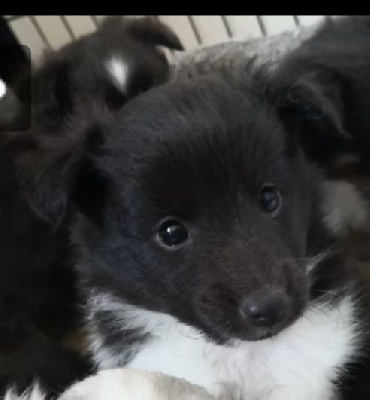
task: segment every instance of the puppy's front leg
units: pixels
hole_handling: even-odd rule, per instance
[[[126,369],[113,369],[99,372],[97,375],[90,377],[74,385],[61,396],[58,400],[217,400],[204,389],[187,381],[158,373],[156,373]]]
[[[217,400],[211,395],[203,388],[181,379],[162,374],[142,371],[138,371],[127,369],[114,369],[99,372],[99,373],[73,385],[56,400]],[[4,400],[46,400],[46,396],[37,383],[22,394],[18,394],[15,390],[10,389],[6,394]],[[233,396],[222,396],[218,400],[234,400]]]

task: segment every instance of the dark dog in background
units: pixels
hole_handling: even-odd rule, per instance
[[[70,214],[68,210],[62,215],[56,213],[47,215],[47,222],[28,205],[27,197],[36,195],[38,181],[36,188],[29,185],[19,162],[19,154],[28,154],[23,162],[32,164],[33,172],[43,168],[54,154],[50,149],[61,151],[65,142],[76,143],[75,151],[79,152],[78,143],[84,139],[79,137],[80,131],[76,128],[92,109],[103,109],[106,116],[116,111],[132,97],[168,79],[169,66],[159,46],[181,50],[181,44],[173,32],[159,22],[150,18],[136,20],[113,18],[104,22],[97,32],[82,38],[54,53],[49,54],[32,75],[32,121],[30,129],[24,132],[0,132],[0,254],[0,392],[4,393],[5,388],[12,383],[21,390],[36,378],[53,394],[58,392],[72,382],[86,375],[90,369],[90,363],[72,346],[70,336],[74,337],[82,324],[79,311],[74,268],[76,257],[69,238]],[[24,98],[24,84],[21,79],[12,92],[20,104]],[[50,181],[50,191],[55,190],[60,182]],[[16,118],[21,119],[26,107],[20,107]],[[37,151],[46,143],[51,148],[41,152]],[[43,193],[39,198],[41,202],[48,201]],[[48,223],[53,219],[54,227]]]
[[[287,56],[280,64],[275,75],[280,83],[290,88],[291,104],[284,112],[291,113],[292,117],[298,119],[302,112],[311,114],[311,118],[320,129],[314,130],[303,121],[301,126],[302,136],[309,156],[323,167],[328,178],[323,190],[327,200],[323,204],[328,228],[340,236],[359,230],[370,230],[369,210],[370,136],[370,121],[368,117],[370,100],[370,16],[330,19],[323,24],[315,34]],[[294,96],[297,90],[304,94],[304,99]]]

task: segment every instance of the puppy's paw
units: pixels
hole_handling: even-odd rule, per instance
[[[113,369],[99,372],[97,375],[90,377],[74,385],[61,396],[58,400],[175,400],[214,400],[214,397],[209,394],[206,390],[183,380],[161,374],[127,369]]]

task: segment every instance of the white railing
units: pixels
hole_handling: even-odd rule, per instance
[[[231,40],[245,40],[266,35],[272,35],[283,31],[292,30],[300,26],[307,26],[320,22],[326,16],[155,16],[171,26],[179,36],[187,49],[224,42]],[[11,27],[22,44],[26,45],[30,48],[33,60],[37,59],[47,48],[57,49],[61,46],[83,35],[94,31],[105,16],[79,16],[6,16]]]

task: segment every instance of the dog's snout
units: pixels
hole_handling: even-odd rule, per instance
[[[240,301],[240,312],[243,318],[250,324],[256,327],[263,328],[272,328],[284,320],[289,313],[290,307],[290,300],[287,294],[281,290],[268,289],[256,292],[249,295]]]

